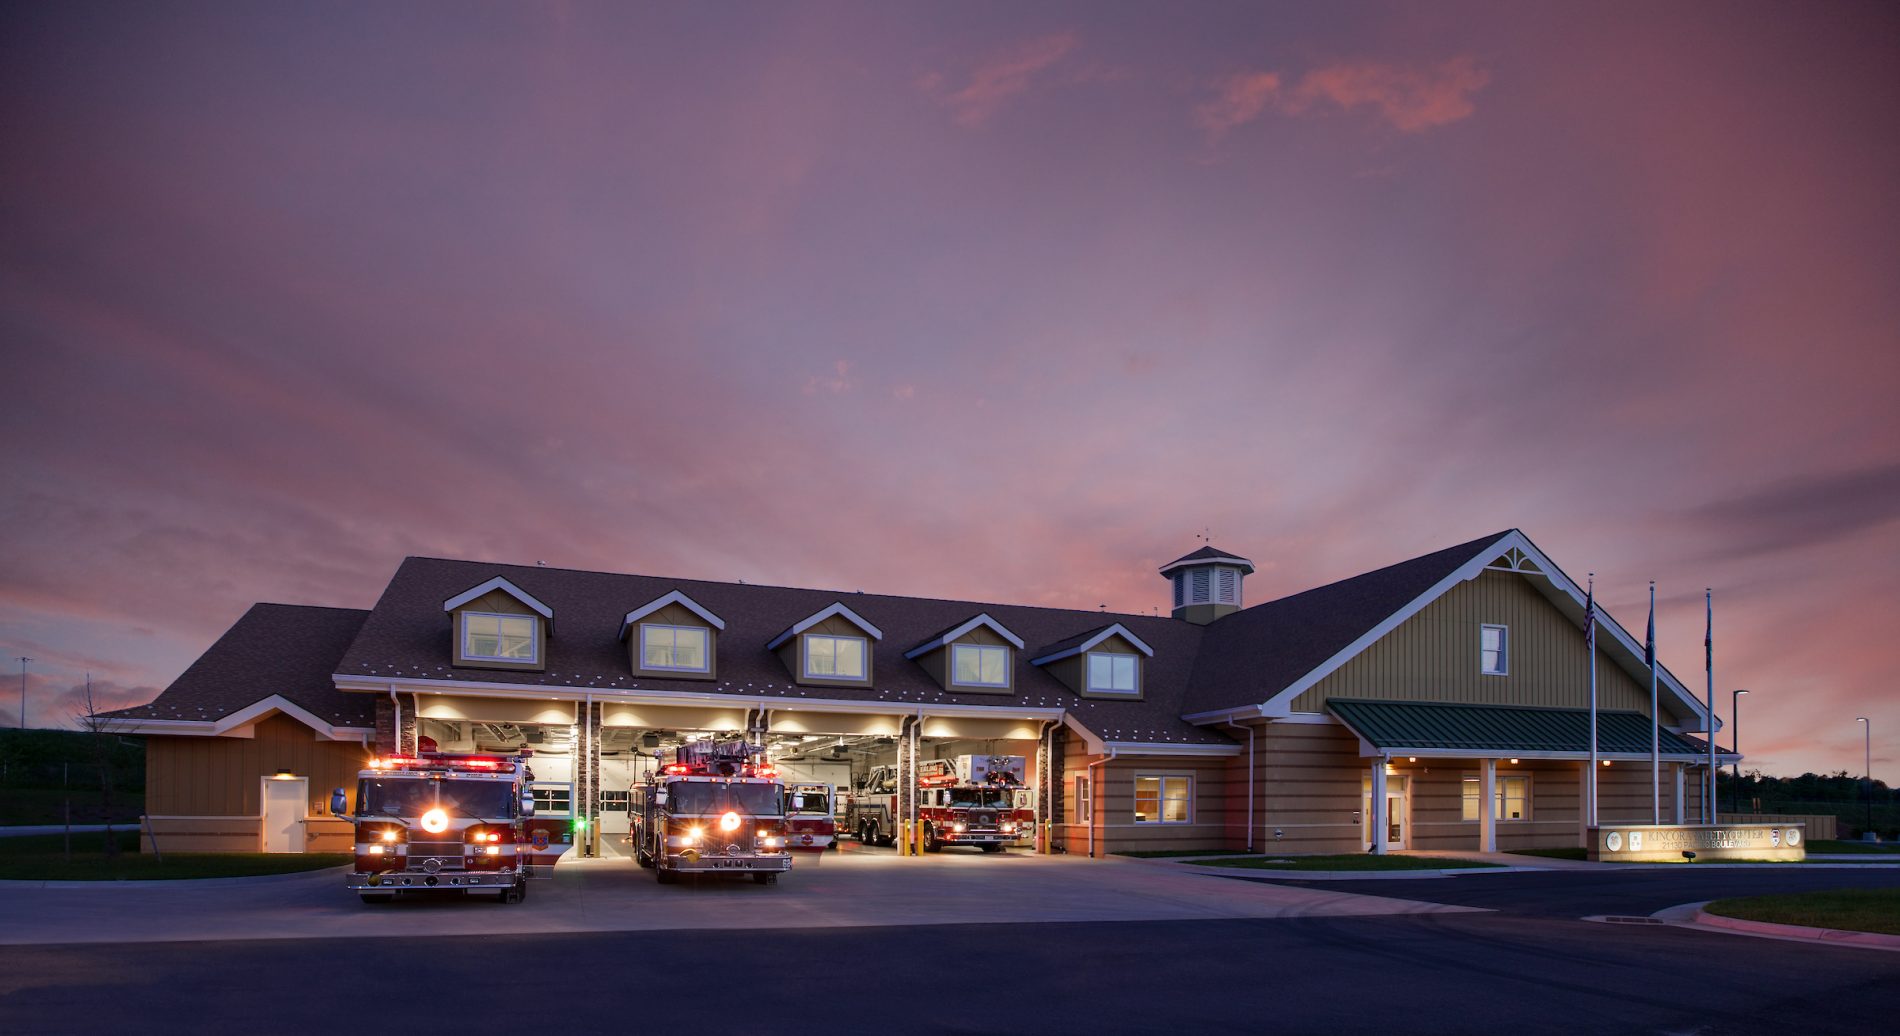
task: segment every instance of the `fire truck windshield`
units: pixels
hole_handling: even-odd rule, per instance
[[[404,817],[415,817],[435,808],[443,808],[451,817],[494,820],[513,817],[514,804],[511,784],[505,781],[464,779],[435,779],[419,777],[379,777],[360,780],[358,800],[362,814]]]
[[[790,808],[791,812],[828,815],[832,812],[825,791],[801,791],[790,795]]]
[[[696,781],[674,781],[667,785],[668,797],[667,810],[676,815],[707,815],[734,811],[751,816],[778,816],[781,810],[781,789],[779,785]]]
[[[963,787],[950,790],[949,805],[953,807],[1009,807],[1012,802],[1011,791],[999,789],[984,789]]]

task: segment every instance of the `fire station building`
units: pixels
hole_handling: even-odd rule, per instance
[[[256,604],[152,703],[111,714],[119,730],[148,737],[147,811],[160,843],[181,851],[347,851],[349,826],[326,815],[332,787],[354,794],[356,774],[374,753],[531,750],[538,819],[595,852],[613,852],[629,793],[669,748],[697,739],[746,736],[763,743],[783,775],[846,786],[870,766],[982,753],[1025,756],[1040,850],[1095,855],[1138,849],[1250,848],[1285,853],[1579,846],[1588,809],[1590,663],[1583,589],[1515,529],[1249,607],[1247,558],[1205,546],[1159,568],[1171,607],[1166,617],[824,591],[414,557],[404,560],[371,610]],[[1597,638],[1601,819],[1648,823],[1651,807],[1649,672],[1641,642],[1605,615]],[[1666,669],[1659,686],[1664,822],[1695,819],[1706,770],[1707,709]]]

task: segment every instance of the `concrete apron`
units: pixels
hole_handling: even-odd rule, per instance
[[[953,851],[920,859],[856,852],[800,855],[793,872],[768,888],[745,880],[703,879],[666,887],[624,858],[587,860],[560,866],[550,880],[533,882],[527,902],[511,907],[472,897],[415,898],[379,906],[365,905],[343,888],[337,870],[211,887],[188,881],[117,886],[0,885],[0,944],[34,944],[554,933],[688,929],[754,929],[961,924],[1314,917],[1471,912],[1469,908],[1350,893],[1225,881],[1122,861]]]

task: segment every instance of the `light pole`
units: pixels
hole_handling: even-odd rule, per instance
[[[1866,786],[1865,822],[1863,832],[1863,838],[1873,830],[1871,819],[1871,814],[1873,783],[1871,775],[1871,723],[1867,717],[1857,717],[1856,721],[1864,725],[1864,778]]]
[[[21,690],[19,724],[21,729],[26,729],[26,700],[27,678],[27,664],[32,660],[25,656],[19,656],[18,660],[21,664]]]
[[[1737,689],[1732,692],[1731,723],[1732,750],[1737,758],[1732,765],[1735,788],[1735,813],[1740,814],[1742,801],[1739,768],[1739,697],[1748,693],[1748,689]]]

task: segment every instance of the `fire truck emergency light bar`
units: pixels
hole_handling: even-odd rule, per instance
[[[496,756],[432,753],[419,756],[395,755],[370,759],[370,769],[436,769],[502,773],[514,773],[518,767],[514,760]]]

